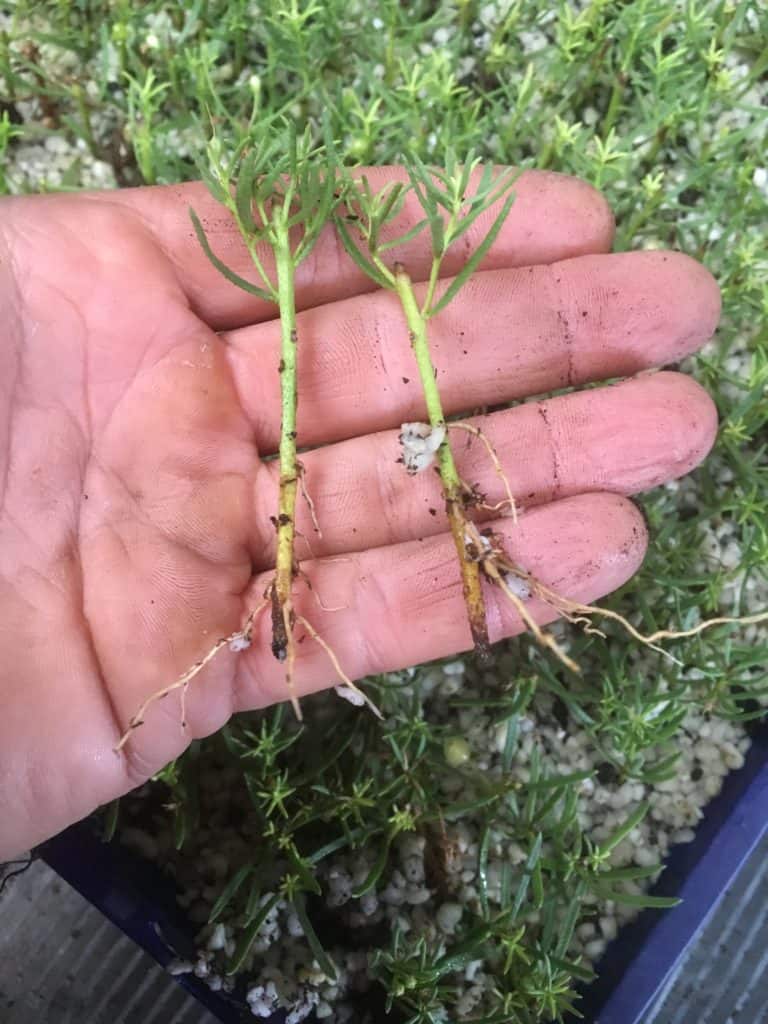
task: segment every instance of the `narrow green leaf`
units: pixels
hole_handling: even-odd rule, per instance
[[[406,192],[406,188],[403,182],[396,182],[387,188],[382,200],[382,193],[379,193],[378,198],[381,204],[378,209],[376,219],[378,228],[380,228],[388,222],[391,217],[395,216],[402,207]],[[396,206],[399,200],[399,206]]]
[[[381,845],[378,856],[369,873],[361,885],[353,891],[353,896],[359,898],[373,888],[381,876],[386,865],[392,840],[391,833]]]
[[[581,912],[585,887],[580,884],[569,905],[565,915],[560,924],[558,940],[554,950],[557,957],[564,957],[568,950]]]
[[[425,217],[403,234],[391,240],[379,244],[378,249],[379,254],[385,252],[399,246],[404,245],[411,241],[423,232],[424,228],[428,225],[428,221]]]
[[[331,981],[335,981],[337,977],[337,970],[335,965],[324,949],[307,914],[305,894],[301,893],[295,897],[293,904],[294,910],[302,926],[305,936],[319,966]]]
[[[287,849],[288,857],[297,874],[307,891],[311,892],[317,895],[321,894],[321,888],[319,882],[312,873],[310,869],[310,863],[299,855],[292,842]]]
[[[363,272],[383,288],[390,288],[391,284],[386,279],[377,267],[364,257],[360,249],[352,240],[343,218],[339,216],[334,218],[335,225],[348,254]]]
[[[425,180],[434,191],[436,197],[450,194],[452,182],[455,178],[456,159],[453,151],[448,150],[443,167],[425,164],[418,158]],[[436,180],[442,188],[435,184]]]
[[[355,830],[348,835],[342,836],[324,845],[306,858],[311,864],[316,864],[331,854],[350,845],[354,846],[357,840],[363,838],[366,834],[364,829],[360,828]]]
[[[538,806],[537,787],[540,780],[541,767],[540,760],[541,756],[538,746],[534,745],[530,755],[529,768],[529,780],[524,789],[525,799],[522,809],[521,816],[524,824],[533,827],[538,818],[537,810]]]
[[[453,820],[455,817],[460,816],[468,811],[481,809],[497,802],[507,795],[503,789],[501,790],[495,790],[488,794],[454,804],[449,805],[444,808],[443,815],[448,820]]]
[[[256,915],[242,934],[239,940],[232,958],[225,972],[229,975],[236,974],[243,966],[257,937],[259,931],[269,913],[278,902],[280,898],[279,893],[274,895],[260,907]]]
[[[508,719],[502,756],[502,769],[505,774],[510,771],[518,739],[520,718],[518,714],[514,714]]]
[[[539,945],[543,950],[547,950],[553,945],[555,933],[558,928],[558,923],[557,916],[560,909],[559,902],[551,899],[543,903],[539,911],[540,929]]]
[[[478,218],[498,201],[506,190],[505,188],[499,195],[495,195],[485,203],[479,204],[476,208],[472,208],[459,222],[453,232],[450,240],[450,244],[454,243],[465,234],[472,226]]]
[[[615,849],[629,833],[641,823],[648,813],[650,806],[647,802],[643,802],[600,846],[599,851],[603,856]]]
[[[250,925],[260,910],[260,901],[262,893],[262,887],[257,878],[253,879],[246,904],[244,915],[244,924],[246,927]]]
[[[531,878],[532,871],[539,859],[543,843],[543,835],[538,833],[524,866],[522,878],[519,883],[511,909],[511,916],[514,920],[518,915],[521,909],[527,893]]]
[[[427,218],[432,238],[433,253],[437,256],[443,255],[444,247],[444,218],[438,204],[444,199],[444,195],[433,183],[428,170],[415,157],[415,162],[408,165],[408,172],[411,185]]]
[[[575,822],[578,810],[578,794],[575,786],[567,790],[564,797],[560,820],[560,824],[563,829],[568,827]]]
[[[433,198],[425,188],[420,180],[409,171],[410,184],[411,188],[416,195],[430,222],[434,216],[442,217]]]
[[[489,922],[484,922],[468,932],[460,942],[449,950],[433,964],[433,978],[436,982],[440,977],[464,967],[472,959],[477,958],[479,947],[490,938],[503,922],[509,917],[509,913],[504,912]]]
[[[665,897],[639,893],[631,893],[598,886],[595,890],[601,898],[615,901],[630,906],[641,908],[670,909],[678,905],[682,901],[675,897]]]
[[[478,848],[477,879],[479,896],[482,914],[486,919],[489,915],[488,896],[488,882],[487,878],[489,847],[490,841],[490,825],[485,825]]]
[[[220,203],[225,204],[229,201],[230,197],[227,191],[221,182],[211,174],[210,170],[206,164],[199,160],[197,167],[200,177],[213,197]]]
[[[242,227],[246,232],[253,233],[257,230],[253,214],[253,189],[255,170],[255,162],[258,156],[257,149],[251,149],[240,164],[236,185],[235,196],[235,204]]]
[[[253,865],[247,864],[240,868],[231,878],[216,901],[210,913],[209,919],[209,923],[214,923],[240,890],[243,884],[253,870]]]
[[[119,817],[120,801],[120,797],[108,803],[104,821],[102,835],[102,841],[106,843],[111,841],[114,837]]]
[[[426,313],[427,318],[433,317],[448,305],[475,270],[491,247],[507,217],[515,198],[514,194],[508,197],[495,221],[482,241],[459,273],[452,281],[440,298]]]
[[[291,175],[295,176],[298,165],[298,149],[299,143],[296,123],[294,118],[286,119],[285,128],[287,132],[287,142],[286,149],[289,172]]]
[[[189,212],[197,238],[208,259],[221,274],[235,286],[268,302],[275,302],[273,296],[265,290],[254,285],[234,272],[213,252],[201,223],[195,211],[190,208]]]
[[[239,758],[243,755],[246,749],[242,741],[235,737],[232,732],[230,725],[226,725],[220,730],[218,734],[227,750],[234,757]]]
[[[182,848],[187,839],[198,828],[200,811],[198,782],[196,768],[187,755],[180,763],[180,780],[178,788],[173,790],[175,806],[174,821],[174,832],[175,848],[178,850]]]
[[[313,245],[326,225],[332,220],[333,214],[340,204],[342,199],[338,178],[335,165],[329,162],[326,167],[321,182],[321,187],[319,191],[317,206],[311,218],[309,227],[313,240]]]
[[[327,108],[322,112],[322,132],[325,160],[324,184],[326,201],[333,199],[338,185],[336,170],[340,165],[329,112]]]
[[[356,179],[350,182],[350,191],[357,191],[360,195],[361,208],[370,216],[374,210],[375,204],[375,196],[367,176],[363,175],[360,179]]]
[[[432,238],[432,249],[434,257],[441,258],[444,254],[446,249],[445,232],[445,225],[443,215],[437,210],[434,215],[429,218],[429,225]]]
[[[493,175],[493,164],[485,162],[481,176],[474,194],[470,199],[470,203],[484,203],[494,184]],[[465,193],[468,186],[469,176],[467,176],[464,188]],[[473,169],[479,164],[479,160],[475,160]]]
[[[511,895],[512,866],[508,860],[504,859],[501,866],[500,895],[500,904],[503,910],[508,906]]]
[[[538,909],[542,907],[544,903],[544,884],[541,866],[541,860],[538,860],[534,866],[531,873],[531,881],[532,895],[534,906]]]
[[[542,822],[547,819],[551,812],[555,810],[562,798],[561,791],[555,788],[549,795],[537,808],[537,821]]]
[[[284,182],[284,177],[287,172],[284,160],[277,160],[269,164],[269,155],[264,157],[260,156],[258,166],[262,167],[262,174],[254,179],[253,186],[253,196],[256,203],[266,204],[279,198],[282,193]]]
[[[460,202],[466,196],[468,189],[471,176],[477,164],[477,160],[468,155],[468,158],[464,161],[458,183],[458,194]],[[486,171],[485,168],[477,190],[482,196],[483,188],[483,183],[485,179]],[[490,169],[490,164],[485,166]]]
[[[675,774],[680,757],[680,751],[676,751],[657,762],[648,769],[652,774],[660,774],[671,773],[668,777]]]
[[[261,779],[257,778],[253,772],[245,770],[243,776],[249,796],[254,807],[260,811],[262,808],[263,799],[260,790],[261,784]]]
[[[583,770],[561,775],[551,775],[537,780],[527,788],[532,788],[538,791],[563,788],[584,780],[590,778],[593,774],[591,770]]]
[[[434,205],[436,209],[440,207],[450,214],[452,205],[451,194],[451,174],[437,167],[427,165],[414,153],[407,164],[410,179],[416,178],[420,183],[425,193]]]
[[[552,967],[587,983],[592,982],[595,978],[595,972],[589,968],[568,959],[561,958],[556,956],[550,956],[548,959]],[[581,1013],[577,1015],[581,1018]]]
[[[234,175],[235,170],[242,159],[244,153],[251,145],[251,140],[246,134],[236,145],[232,155],[228,170],[230,176]]]

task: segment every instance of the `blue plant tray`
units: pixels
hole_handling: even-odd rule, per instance
[[[585,1024],[641,1024],[654,1002],[768,826],[768,729],[762,729],[755,737],[743,768],[729,775],[721,792],[709,805],[692,843],[675,847],[654,893],[679,896],[683,902],[671,911],[644,911],[609,947],[600,964],[598,981],[584,990],[580,1006]],[[194,929],[176,904],[169,879],[116,844],[103,844],[87,823],[80,823],[47,843],[41,852],[45,861],[164,967],[175,957],[192,955]],[[254,1019],[241,999],[212,992],[192,975],[182,975],[176,979],[225,1024],[237,1024]]]

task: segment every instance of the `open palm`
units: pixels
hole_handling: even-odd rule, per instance
[[[285,699],[283,670],[269,652],[269,621],[261,621],[250,651],[221,653],[196,680],[189,693],[186,731],[181,730],[177,697],[158,703],[119,755],[113,751],[131,716],[148,695],[177,677],[222,635],[237,629],[264,590],[273,559],[276,494],[275,450],[279,432],[278,331],[274,310],[219,278],[197,246],[186,211],[194,205],[219,256],[246,275],[247,256],[226,216],[198,185],[93,195],[8,199],[0,207],[0,860],[30,846],[139,783],[182,750],[190,739],[218,729],[234,711]],[[640,564],[646,543],[643,522],[625,496],[689,471],[707,452],[715,433],[715,411],[703,391],[679,373],[632,376],[690,353],[712,334],[719,311],[718,291],[708,273],[685,256],[669,253],[610,254],[613,220],[602,198],[580,181],[531,172],[520,180],[513,212],[479,273],[434,324],[435,361],[447,410],[474,409],[602,378],[633,377],[617,386],[526,404],[482,417],[524,511],[518,525],[499,524],[519,562],[569,597],[592,601],[623,583]],[[298,553],[313,589],[297,585],[297,603],[354,679],[470,647],[456,563],[433,473],[409,479],[397,463],[399,423],[424,416],[417,377],[396,298],[370,289],[328,230],[299,272],[299,444],[316,450],[302,456],[323,536],[315,534],[307,507],[298,509]],[[504,491],[480,444],[457,444],[460,472],[498,501]],[[323,649],[309,642],[300,644],[296,680],[302,693],[336,682]],[[488,593],[491,639],[519,631],[520,622]],[[399,255],[416,281],[428,275],[427,249],[417,242]],[[371,172],[378,185],[395,171]]]

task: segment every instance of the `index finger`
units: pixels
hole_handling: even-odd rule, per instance
[[[191,206],[199,216],[214,252],[238,274],[257,283],[248,254],[228,211],[213,198],[201,182],[171,186],[144,187],[100,194],[99,199],[127,206],[139,215],[175,268],[177,277],[194,311],[215,330],[225,330],[275,317],[275,307],[229,283],[209,262],[194,233],[188,212]],[[483,261],[481,269],[495,269],[553,262],[572,256],[610,251],[615,223],[609,205],[599,192],[579,179],[552,172],[526,170],[514,183],[515,201],[503,227]],[[332,226],[325,227],[313,251],[298,268],[296,278],[296,303],[300,310],[369,291],[376,287],[347,255]],[[391,259],[405,263],[413,280],[427,279],[432,259],[428,236],[424,232],[405,246],[391,250]],[[474,225],[462,246],[445,258],[441,272],[443,276],[454,275],[487,231],[498,211],[491,207]],[[397,167],[362,168],[376,192],[389,182],[407,179],[404,169]],[[408,195],[395,232],[401,234],[424,217],[416,196]],[[269,248],[265,246],[262,259],[269,273],[274,267]]]

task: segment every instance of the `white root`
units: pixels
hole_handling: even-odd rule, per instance
[[[143,724],[145,714],[152,705],[177,690],[181,690],[181,724],[182,730],[186,728],[186,695],[189,684],[216,655],[226,646],[233,651],[244,650],[250,646],[254,621],[266,606],[265,602],[250,612],[242,628],[218,640],[207,653],[185,672],[173,683],[157,691],[149,696],[129,721],[127,729],[114,749],[116,753],[120,752],[136,728]]]
[[[490,511],[499,511],[506,506],[515,524],[518,519],[517,505],[507,477],[502,467],[497,451],[490,440],[480,428],[466,422],[453,422],[448,424],[448,429],[460,429],[479,439],[485,447],[494,467],[495,471],[501,480],[507,497],[495,506],[488,506]]]

